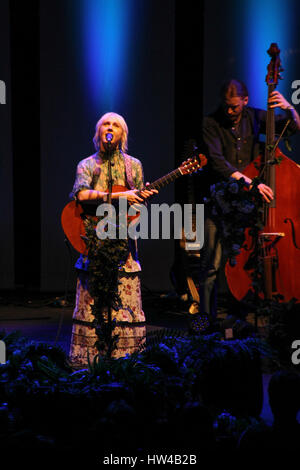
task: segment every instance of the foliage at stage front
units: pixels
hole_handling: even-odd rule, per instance
[[[120,298],[118,292],[118,287],[119,283],[118,276],[120,267],[125,263],[128,253],[128,241],[123,239],[113,239],[107,238],[101,241],[98,237],[95,228],[95,222],[92,218],[85,221],[86,241],[89,256],[89,290],[94,302],[92,306],[92,313],[95,318],[93,324],[98,338],[95,345],[100,354],[104,354],[109,358],[116,347],[118,339],[118,335],[113,334],[116,324],[116,320],[111,318],[111,309],[118,310],[120,307]]]
[[[258,232],[263,228],[262,222],[263,206],[262,198],[257,187],[262,182],[257,178],[253,178],[251,190],[243,178],[237,180],[233,178],[229,178],[229,180],[217,183],[211,186],[211,191],[210,198],[205,200],[206,206],[213,219],[219,228],[224,248],[228,256],[230,263],[233,267],[236,263],[236,257],[240,252],[245,240],[245,229],[249,228],[249,234],[256,240]]]
[[[299,365],[292,364],[291,357],[294,351],[292,347],[293,342],[300,337],[300,303],[294,297],[287,302],[280,302],[276,299],[264,299],[259,302],[258,314],[264,317],[268,317],[268,323],[267,327],[268,341],[270,345],[277,353],[276,363],[285,368],[300,369]]]
[[[223,341],[218,334],[203,336],[172,336],[172,331],[167,331],[164,336],[141,351],[125,358],[110,360],[100,355],[96,355],[90,368],[74,371],[70,367],[65,353],[58,347],[26,340],[16,333],[8,334],[0,331],[0,339],[5,341],[7,352],[7,363],[0,365],[0,421],[6,441],[17,438],[22,444],[25,431],[46,442],[67,447],[78,446],[78,435],[81,445],[94,442],[98,449],[101,441],[104,449],[108,449],[116,440],[119,431],[123,443],[141,448],[155,437],[159,428],[165,433],[165,425],[171,433],[173,420],[189,403],[200,402],[215,416],[226,410],[234,414],[239,397],[244,397],[239,388],[241,383],[249,389],[249,396],[245,396],[243,404],[245,417],[252,401],[257,409],[254,390],[260,390],[259,377],[260,373],[258,360],[261,354],[270,354],[268,347],[260,339],[252,338],[241,340]],[[165,441],[157,441],[158,448]]]
[[[258,339],[250,338],[244,340],[222,341],[220,335],[197,336],[173,335],[170,330],[139,352],[124,358],[110,360],[100,355],[95,356],[90,368],[74,371],[68,364],[67,356],[59,347],[27,340],[17,333],[6,334],[0,331],[0,338],[6,343],[7,363],[0,365],[0,432],[6,439],[0,439],[0,450],[3,442],[9,442],[15,448],[24,444],[24,437],[43,441],[43,446],[59,446],[64,449],[76,448],[80,438],[80,445],[95,445],[98,453],[99,446],[106,450],[119,443],[118,435],[126,449],[149,448],[149,441],[158,448],[166,443],[166,435],[171,436],[173,431],[179,438],[183,428],[175,431],[174,422],[190,403],[201,403],[214,418],[225,410],[234,414],[236,403],[241,397],[246,418],[250,401],[257,406],[254,390],[260,390],[259,356],[270,353],[268,346]],[[249,389],[249,397],[240,392],[240,382]]]

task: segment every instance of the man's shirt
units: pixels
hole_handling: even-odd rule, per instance
[[[203,138],[205,146],[205,150],[208,161],[206,173],[210,185],[223,179],[229,178],[231,174],[237,171],[243,172],[245,168],[251,161],[255,159],[262,150],[262,145],[259,141],[259,134],[266,134],[266,122],[267,112],[263,110],[249,107],[244,107],[241,119],[238,125],[234,125],[226,116],[221,108],[214,113],[204,118],[203,127]],[[279,135],[282,131],[289,117],[275,114],[275,134]],[[297,129],[296,123],[292,119],[284,136],[294,133]]]

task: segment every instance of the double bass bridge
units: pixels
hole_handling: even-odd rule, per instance
[[[262,243],[267,242],[271,242],[269,246],[272,248],[279,242],[279,240],[285,236],[285,233],[283,232],[263,232],[259,234],[259,242]]]

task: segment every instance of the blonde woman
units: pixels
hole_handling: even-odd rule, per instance
[[[96,153],[80,161],[77,167],[76,177],[71,196],[81,202],[92,201],[107,202],[109,182],[109,158],[111,162],[111,177],[112,185],[117,185],[129,188],[124,192],[113,192],[111,196],[113,201],[125,195],[130,203],[141,203],[157,191],[142,190],[138,196],[137,191],[144,187],[142,164],[139,160],[127,154],[128,128],[123,116],[110,112],[103,115],[96,124],[96,129],[93,141],[96,149]],[[141,268],[138,258],[136,246],[133,240],[128,239],[129,247],[129,253],[126,261],[119,272],[119,293],[121,301],[121,307],[118,311],[112,310],[112,318],[116,320],[117,326],[113,332],[119,336],[117,347],[113,352],[113,357],[118,358],[134,352],[145,337],[145,318],[142,306],[140,278]],[[78,274],[76,294],[76,303],[73,315],[73,324],[69,357],[73,364],[87,364],[87,349],[91,359],[98,352],[94,346],[97,339],[95,329],[90,325],[94,318],[91,312],[91,307],[93,300],[88,289],[88,270],[89,260],[87,256],[81,255],[75,266]]]

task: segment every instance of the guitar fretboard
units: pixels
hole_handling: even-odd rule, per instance
[[[149,190],[156,189],[160,189],[172,182],[182,174],[179,168],[176,169],[164,176],[156,180],[146,187],[145,189]]]

